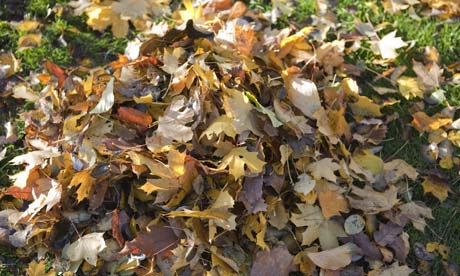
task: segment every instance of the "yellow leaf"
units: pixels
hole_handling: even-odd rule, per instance
[[[120,15],[114,12],[111,6],[106,6],[94,4],[86,9],[87,21],[88,25],[95,30],[102,32],[109,26],[112,25],[111,29],[114,36],[121,38],[126,36],[128,32],[129,26],[128,21],[120,18]]]
[[[447,183],[446,183],[441,180],[434,177],[426,177],[422,185],[425,194],[426,193],[430,193],[442,202],[443,201],[448,198],[448,192],[452,192],[450,188]]]
[[[371,100],[368,98],[364,96],[358,96],[358,101],[354,103],[350,103],[349,105],[353,113],[353,114],[362,116],[379,117],[383,115],[380,111],[381,106],[377,104],[376,104]]]
[[[92,191],[93,190],[96,179],[91,176],[91,170],[82,170],[84,171],[77,172],[73,177],[70,183],[70,187],[79,186],[77,190],[77,198],[78,202],[80,202],[84,199],[88,197]]]
[[[448,125],[452,123],[452,119],[448,118],[436,118],[435,116],[431,117],[429,116],[425,113],[421,111],[417,112],[412,115],[413,116],[412,125],[420,132],[431,132],[435,131],[444,126]]]
[[[225,115],[222,115],[212,122],[208,128],[201,134],[199,139],[206,135],[207,139],[211,139],[214,135],[218,136],[222,133],[230,137],[235,138],[236,134],[237,134],[235,129],[233,125],[233,119]]]
[[[423,98],[424,96],[424,92],[422,87],[419,83],[417,79],[412,77],[403,76],[397,80],[397,83],[399,87],[399,90],[401,94],[404,98],[409,99],[415,97]]]
[[[18,51],[21,51],[26,49],[33,48],[37,47],[41,45],[41,35],[33,34],[27,34],[22,36],[21,36],[18,41]]]
[[[11,76],[18,71],[19,67],[19,62],[15,57],[13,53],[9,52],[3,52],[5,53],[0,53],[0,80],[7,78]]]
[[[371,171],[374,175],[379,173],[383,171],[384,167],[384,163],[381,158],[373,154],[372,151],[368,150],[363,150],[353,155],[353,160],[359,165],[365,169]]]
[[[266,218],[265,218],[263,213],[259,211],[259,214],[250,215],[247,219],[243,226],[242,233],[246,235],[250,240],[254,242],[260,247],[265,250],[269,248],[264,239],[266,230],[267,228]],[[256,234],[254,238],[254,233],[256,233]]]
[[[247,130],[251,131],[258,136],[262,136],[262,133],[258,130],[256,125],[253,119],[254,117],[251,113],[254,107],[250,102],[248,97],[242,92],[235,89],[228,89],[223,86],[223,90],[225,93],[223,97],[224,102],[223,106],[228,117],[232,118],[234,128],[238,134],[239,134]]]
[[[54,276],[56,273],[57,272],[53,269],[51,268],[47,273],[46,270],[45,261],[43,260],[38,263],[34,260],[35,261],[30,262],[26,272],[28,276]]]
[[[229,174],[233,176],[237,179],[245,175],[245,166],[253,173],[258,173],[262,172],[263,168],[266,163],[258,158],[258,152],[250,152],[244,147],[238,147],[233,149],[223,158],[222,163],[218,166],[218,170],[222,170],[229,166]]]
[[[350,140],[351,136],[350,128],[346,120],[344,114],[345,114],[345,110],[343,107],[339,110],[328,110],[327,117],[328,115],[329,123],[330,127],[331,127],[337,136],[346,136],[344,137]]]

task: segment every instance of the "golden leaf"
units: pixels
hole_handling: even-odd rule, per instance
[[[218,166],[218,170],[222,170],[228,167],[229,169],[229,174],[233,176],[237,179],[245,175],[245,166],[253,173],[258,173],[262,172],[263,168],[266,163],[258,158],[258,152],[250,152],[244,147],[238,147],[233,149],[223,158],[222,163]]]

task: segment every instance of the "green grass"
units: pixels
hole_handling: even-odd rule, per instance
[[[379,6],[379,13],[375,13],[364,3],[368,1],[349,1],[345,0],[339,2],[336,12],[339,22],[344,22],[344,27],[350,30],[354,27],[353,20],[357,18],[364,22],[370,22],[375,26],[384,22],[392,23],[390,27],[381,33],[385,33],[396,28],[397,34],[406,41],[415,40],[414,48],[402,52],[397,61],[397,65],[407,65],[411,69],[412,59],[421,59],[422,47],[427,46],[434,46],[440,54],[441,64],[449,64],[458,61],[460,46],[460,22],[450,23],[434,18],[423,17],[420,22],[416,22],[405,13],[394,15],[383,13],[383,8]],[[429,195],[424,195],[421,186],[421,179],[410,185],[414,195],[414,200],[423,200],[432,208],[435,220],[431,221],[424,234],[410,227],[408,231],[410,238],[411,244],[418,242],[422,244],[432,241],[441,242],[451,247],[450,261],[458,264],[460,260],[460,223],[457,219],[460,199],[457,192],[449,197],[445,202],[440,203]],[[421,158],[420,146],[428,144],[426,136],[421,135],[414,129],[406,141],[401,139],[408,126],[396,121],[389,124],[387,137],[391,138],[384,143],[381,154],[383,158],[400,158],[419,169],[422,174],[434,167]],[[352,55],[348,62],[361,62],[373,70],[381,72],[386,69],[369,63],[375,58],[371,51],[361,50]],[[408,111],[410,103],[401,98],[401,104],[383,109],[389,114],[397,111],[403,122],[409,123],[411,119]],[[446,91],[445,95],[450,105],[460,105],[460,85],[445,85],[441,88]],[[443,275],[440,258],[434,260],[433,269],[433,275]],[[450,176],[452,181],[458,173],[458,166],[450,170],[443,170],[445,174]],[[438,106],[427,107],[429,113],[433,113],[444,107],[445,103]],[[412,255],[407,259],[413,267],[417,266],[416,258]],[[456,192],[459,188],[459,182],[451,187]],[[410,70],[405,74],[414,75]]]

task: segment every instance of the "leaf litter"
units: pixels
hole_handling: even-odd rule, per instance
[[[272,14],[264,14],[248,8],[243,2],[226,0],[185,1],[174,10],[167,1],[78,1],[68,3],[76,15],[86,14],[88,26],[101,32],[110,26],[114,36],[125,37],[133,26],[141,35],[129,44],[125,55],[103,67],[62,68],[48,60],[37,74],[42,89],[29,82],[16,83],[8,95],[34,101],[34,109],[24,112],[26,153],[10,161],[24,168],[10,177],[13,184],[2,191],[0,219],[1,241],[14,247],[24,256],[35,258],[27,268],[28,275],[51,275],[57,271],[69,276],[79,271],[93,275],[286,275],[297,270],[305,275],[328,274],[408,275],[415,270],[405,264],[410,248],[407,224],[423,232],[429,219],[433,219],[432,210],[422,202],[413,201],[408,182],[420,180],[424,192],[443,202],[453,191],[442,169],[451,169],[460,163],[452,148],[460,146],[460,128],[455,107],[449,106],[430,116],[424,108],[444,96],[440,85],[453,81],[445,76],[436,49],[427,46],[420,61],[413,60],[413,76],[397,65],[395,59],[410,45],[394,31],[383,35],[369,23],[357,22],[355,32],[339,35],[336,40],[327,41],[324,34],[339,26],[323,12],[328,1],[317,1],[319,23],[298,30],[293,26],[282,29],[273,28],[278,13],[290,14],[292,7],[287,1],[275,1]],[[436,168],[423,173],[401,159],[383,160],[379,152],[389,123],[398,119],[385,108],[395,103],[395,96],[411,100],[412,127],[429,138],[422,155]],[[346,62],[346,57],[358,49],[363,41],[369,45],[375,59],[392,76],[378,75],[388,86],[375,85],[376,97],[363,93],[358,77],[362,69]],[[459,14],[459,5],[445,1],[415,1],[383,1],[386,12],[397,12],[424,4],[438,10],[437,16]],[[18,70],[18,61],[10,52],[0,55],[0,79],[9,80]],[[449,247],[438,243],[417,247],[418,257],[437,254],[447,261]],[[20,39],[21,48],[40,44],[38,33]],[[25,21],[17,26],[33,31],[39,26],[37,21]],[[156,17],[168,15],[175,22],[174,26],[155,22]],[[52,269],[45,269],[44,254],[54,255]],[[446,262],[447,272],[455,269]]]

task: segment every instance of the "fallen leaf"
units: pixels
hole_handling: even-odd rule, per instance
[[[258,158],[258,152],[250,152],[244,147],[238,147],[233,149],[222,159],[222,163],[218,166],[218,170],[222,170],[228,167],[230,176],[231,174],[236,179],[238,179],[246,174],[245,171],[245,166],[253,173],[261,173],[266,163]]]
[[[309,252],[307,255],[316,265],[324,269],[333,270],[337,270],[342,268],[350,264],[353,256],[361,253],[359,247],[352,243],[348,243],[343,245],[336,248],[316,253]]]
[[[288,276],[292,268],[294,256],[291,255],[288,250],[285,246],[279,246],[275,247],[268,251],[260,251],[256,254],[254,263],[251,268],[250,275],[253,276],[279,275],[280,276]]]
[[[412,124],[418,131],[422,133],[425,132],[431,132],[435,131],[444,126],[448,125],[452,123],[452,119],[448,118],[437,118],[428,116],[427,114],[421,111],[413,114],[412,113],[413,121],[412,119]]]
[[[318,197],[322,212],[325,218],[329,219],[331,217],[338,215],[342,213],[349,213],[348,205],[347,201],[344,196],[336,191],[329,190],[324,192],[319,192]]]
[[[346,236],[341,225],[335,221],[326,219],[322,214],[321,210],[318,206],[314,206],[303,204],[296,204],[301,213],[292,213],[290,220],[298,227],[308,226],[306,230],[302,234],[302,245],[309,245],[317,239],[319,239],[321,246],[323,250],[335,248],[339,245],[337,238]]]
[[[443,201],[448,198],[448,192],[452,192],[450,188],[447,183],[440,179],[436,177],[426,177],[423,183],[422,184],[423,189],[425,194],[430,193],[435,197],[442,202]]]
[[[298,180],[294,185],[294,190],[298,193],[305,195],[309,194],[315,188],[316,182],[315,180],[310,177],[311,176],[305,173],[302,173],[302,174],[298,176]]]
[[[337,178],[334,172],[340,169],[340,165],[334,162],[332,158],[324,158],[319,160],[308,165],[306,169],[310,172],[316,180],[323,178],[330,181],[335,183]]]
[[[125,243],[125,247],[119,252],[120,255],[131,254],[144,254],[148,256],[154,256],[160,254],[164,254],[173,249],[176,248],[180,238],[176,236],[173,230],[170,226],[162,225],[150,225],[147,230],[139,233],[136,238],[132,240]]]
[[[359,188],[355,186],[351,186],[352,195],[353,194],[360,198],[356,198],[352,196],[348,196],[349,203],[352,208],[359,209],[363,211],[367,214],[374,214],[392,209],[395,204],[398,203],[397,194],[397,188],[393,186],[390,186],[389,189],[384,192],[379,192],[375,191],[367,186],[363,189]]]
[[[100,100],[96,106],[88,113],[93,114],[99,114],[104,113],[110,110],[112,107],[114,103],[114,91],[113,93],[114,87],[114,78],[112,77],[108,83],[101,96]]]
[[[401,215],[402,215],[410,219],[414,227],[418,230],[423,232],[426,225],[426,223],[425,218],[432,219],[434,219],[431,208],[427,207],[422,203],[416,203],[412,201],[407,203],[400,206],[398,207],[401,211]]]
[[[397,81],[398,87],[399,85],[399,90],[401,94],[404,98],[409,99],[416,97],[423,98],[424,96],[424,92],[423,88],[419,83],[417,79],[412,77],[402,76],[404,77],[400,77]]]
[[[371,48],[374,52],[374,53],[382,56],[382,58],[387,59],[392,59],[396,58],[399,54],[395,51],[398,49],[407,46],[407,42],[406,44],[400,37],[396,37],[396,30],[394,31],[389,33],[377,41],[371,41]]]
[[[86,234],[86,235],[80,238],[71,244],[66,246],[63,250],[63,255],[72,262],[79,262],[83,260],[92,265],[92,266],[96,266],[97,262],[97,257],[100,252],[107,246],[103,237],[104,233],[93,232],[95,233]]]
[[[263,185],[263,180],[262,176],[258,176],[254,177],[245,177],[243,185],[243,189],[240,192],[238,196],[238,200],[242,202],[245,206],[249,213],[254,214],[258,212],[267,210],[267,205],[263,198],[263,193],[262,189]]]
[[[379,226],[379,230],[375,232],[374,233],[374,239],[377,243],[378,244],[382,246],[386,246],[389,244],[393,243],[396,238],[403,232],[403,227],[400,226],[392,222],[390,222],[383,224],[382,222]]]
[[[286,80],[285,79],[288,97],[292,104],[300,110],[306,116],[313,119],[313,114],[321,107],[321,103],[317,89],[315,84],[311,81],[307,79],[301,78],[300,75],[294,75],[292,76],[288,76]]]
[[[140,111],[134,108],[126,107],[120,107],[117,112],[118,112],[119,119],[124,122],[130,124],[136,124],[144,127],[148,127],[152,124],[153,120],[151,116],[148,114]]]
[[[37,263],[34,259],[32,262],[30,262],[26,271],[27,275],[30,276],[54,276],[56,273],[57,272],[53,269],[52,268],[47,271],[45,261],[43,260]]]

